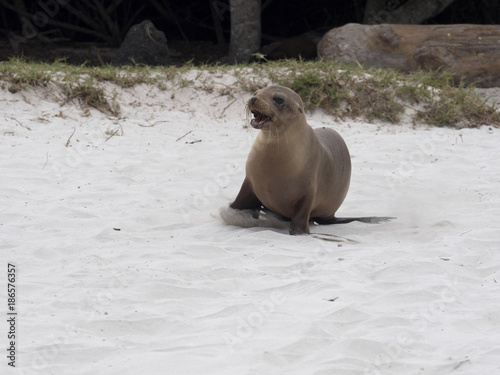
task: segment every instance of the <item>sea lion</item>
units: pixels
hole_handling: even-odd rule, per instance
[[[367,222],[378,222],[380,218],[336,218],[335,214],[345,198],[349,188],[351,172],[351,163],[349,151],[342,137],[334,129],[322,128],[313,129],[306,121],[303,102],[297,93],[288,88],[280,86],[270,86],[259,90],[248,100],[247,109],[255,116],[251,121],[252,127],[260,131],[250,151],[246,165],[246,175],[239,193],[230,207],[236,210],[251,210],[253,218],[258,219],[262,207],[291,221],[288,232],[293,235],[310,234],[309,222],[314,221],[320,224],[346,223],[356,220]]]

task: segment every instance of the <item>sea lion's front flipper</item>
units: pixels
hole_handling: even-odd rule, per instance
[[[311,210],[312,202],[312,198],[306,195],[299,200],[295,205],[294,210],[294,215],[292,216],[289,231],[290,235],[296,235],[309,234],[309,218]]]
[[[251,215],[256,219],[258,219],[259,214],[262,204],[253,191],[251,183],[246,179],[245,179],[239,192],[234,202],[230,204],[230,208],[241,210],[254,210],[254,213]]]

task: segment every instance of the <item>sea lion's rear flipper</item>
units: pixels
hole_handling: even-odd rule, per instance
[[[366,223],[375,224],[389,221],[397,217],[353,217],[337,218],[335,217],[331,219],[327,219],[315,218],[312,220],[321,225],[340,224],[344,224],[349,223],[355,221]]]

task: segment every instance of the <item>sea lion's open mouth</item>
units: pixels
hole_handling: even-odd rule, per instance
[[[251,111],[254,116],[255,117],[251,120],[251,124],[254,128],[259,129],[261,129],[264,125],[265,123],[270,122],[271,122],[271,118],[269,116],[265,115],[262,113],[255,110]]]

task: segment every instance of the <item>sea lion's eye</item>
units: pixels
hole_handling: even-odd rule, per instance
[[[280,106],[280,107],[284,105],[284,99],[280,97],[276,96],[272,98],[274,99],[273,100],[276,105]]]

